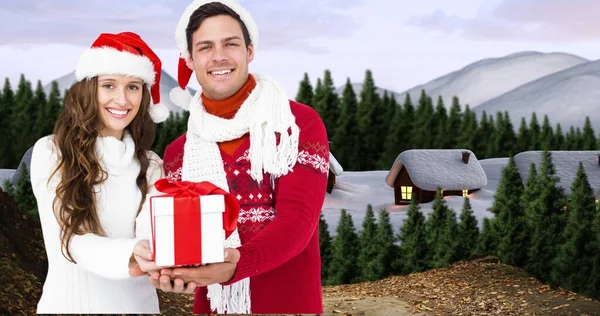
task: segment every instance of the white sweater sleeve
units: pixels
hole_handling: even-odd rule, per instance
[[[158,180],[164,177],[163,162],[159,156],[153,152],[149,151],[148,156],[150,163],[148,168],[147,175],[149,190],[139,215],[136,219],[136,237],[141,240],[151,240],[151,228],[150,205],[150,197],[163,194],[154,188],[154,183]]]
[[[37,202],[47,254],[49,258],[63,256],[61,251],[60,226],[52,206],[56,193],[56,188],[59,182],[60,176],[59,172],[49,179],[57,164],[57,154],[51,136],[40,139],[34,146],[31,163],[31,178],[32,186]],[[140,238],[110,238],[90,233],[82,235],[73,235],[69,248],[74,259],[79,268],[110,279],[121,279],[130,278],[129,271],[129,262],[134,246]],[[149,216],[145,206],[138,218],[142,216]]]

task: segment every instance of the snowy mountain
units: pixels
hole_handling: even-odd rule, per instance
[[[448,108],[451,104],[451,100],[454,95],[458,96],[462,105],[469,104],[471,108],[531,81],[555,72],[560,71],[589,61],[572,54],[558,53],[521,52],[498,58],[484,59],[468,65],[463,68],[401,93],[403,101],[405,93],[409,93],[413,100],[418,100],[422,88],[435,102],[440,94]]]
[[[600,130],[600,113],[598,109],[600,105],[600,60],[578,65],[543,77],[523,85],[509,92],[483,103],[474,109],[477,114],[485,110],[489,114],[499,111],[508,111],[513,125],[518,128],[521,117],[525,117],[528,122],[532,112],[536,112],[538,120],[541,124],[544,115],[547,114],[553,126],[560,122],[563,132],[567,132],[570,126],[582,127],[586,116],[589,116],[593,127],[595,131]]]
[[[169,94],[170,90],[178,86],[177,81],[166,72],[162,69],[161,77],[160,90],[161,98],[161,102],[167,106],[171,112],[180,113],[184,110],[172,103],[169,98]],[[59,89],[62,95],[76,80],[75,75],[74,71],[54,80],[58,83]],[[44,86],[44,90],[47,96],[49,94],[51,87],[51,83]],[[194,95],[196,91],[188,88]]]
[[[588,60],[571,54],[559,53],[521,52],[497,58],[489,58],[478,61],[421,85],[416,86],[406,91],[399,93],[388,90],[388,94],[393,92],[397,101],[403,102],[407,93],[411,96],[414,105],[417,101],[422,89],[437,102],[437,97],[441,95],[447,107],[450,107],[452,97],[457,95],[462,105],[469,104],[471,108],[511,90],[528,82],[565,69],[588,62]],[[362,83],[353,83],[353,89],[358,96],[362,90]],[[341,97],[344,85],[335,90]],[[384,89],[378,87],[378,94],[383,95]]]

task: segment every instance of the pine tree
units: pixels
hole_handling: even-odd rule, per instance
[[[534,163],[531,163],[529,167],[528,175],[522,196],[522,204],[524,208],[527,221],[527,225],[531,228],[533,226],[535,218],[534,217],[534,212],[533,201],[537,198],[539,194],[540,188],[538,180],[538,175],[536,167]]]
[[[429,135],[433,129],[434,111],[433,106],[428,99],[429,99],[424,90],[421,90],[421,94],[418,101],[418,105],[415,111],[414,135],[415,141],[418,147],[416,148],[432,148],[435,135]]]
[[[381,103],[380,111],[380,115],[377,117],[379,121],[378,123],[382,125],[379,128],[380,135],[387,135],[390,129],[390,124],[394,114],[395,110],[391,105],[391,99],[389,95],[387,90],[384,90],[384,94]],[[386,139],[383,136],[382,139]]]
[[[466,259],[475,253],[478,244],[479,236],[478,222],[474,215],[469,198],[465,197],[460,216],[460,222],[458,227],[457,254],[459,260]]]
[[[371,205],[369,204],[366,211],[362,227],[363,228],[359,235],[360,250],[359,251],[358,264],[360,271],[358,278],[361,281],[373,281],[378,279],[381,277],[376,269],[377,261],[377,255],[378,251],[376,241],[376,237],[377,225],[375,221],[374,213]]]
[[[494,146],[495,150],[494,155],[491,155],[491,157],[504,157],[512,155],[516,144],[516,136],[514,132],[514,128],[510,120],[509,114],[505,111],[504,113],[498,112],[497,115],[495,139]]]
[[[12,128],[13,110],[15,107],[14,95],[8,78],[6,78],[0,99],[0,135],[3,135],[0,139],[0,152],[2,153],[0,156],[0,168],[13,168],[13,164],[17,164],[13,150],[12,142],[13,132]]]
[[[379,155],[377,151],[378,138],[382,137],[376,133],[373,128],[375,121],[375,117],[379,108],[380,99],[376,91],[376,88],[371,71],[367,70],[365,74],[365,77],[358,105],[357,114],[357,118],[360,150],[354,154],[362,158],[358,162],[359,164],[356,169],[361,171],[373,169]]]
[[[562,187],[558,186],[559,180],[549,151],[542,152],[542,159],[540,168],[537,179],[539,187],[539,194],[531,203],[531,215],[533,220],[531,245],[529,253],[529,262],[527,266],[527,270],[538,277],[543,281],[549,281],[552,267],[552,260],[558,255],[558,247],[562,242],[562,231],[565,225],[565,196]]]
[[[582,139],[582,144],[583,150],[594,150],[598,149],[597,144],[598,146],[598,141],[596,137],[590,121],[589,116],[586,116],[585,123],[584,123]]]
[[[24,75],[21,75],[17,91],[15,94],[16,107],[15,105],[14,120],[12,121],[13,135],[13,155],[15,155],[12,168],[18,167],[18,163],[27,149],[33,145],[32,141],[33,127],[35,124],[35,109],[33,105],[33,93],[30,82],[25,79]]]
[[[452,99],[452,103],[450,108],[448,120],[446,134],[447,132],[448,142],[449,148],[457,148],[458,144],[458,136],[456,136],[460,134],[460,128],[462,124],[463,119],[463,115],[461,111],[461,106],[458,97],[454,96]]]
[[[360,164],[358,160],[362,158],[356,154],[360,149],[360,145],[357,121],[357,99],[349,78],[348,78],[345,85],[341,101],[341,108],[340,121],[335,132],[331,145],[332,151],[345,170],[357,170]]]
[[[493,219],[485,218],[483,220],[481,235],[480,233],[478,244],[478,248],[477,252],[484,255],[496,255],[497,249],[499,242],[499,237],[496,226]]]
[[[391,113],[390,105],[390,101],[389,96],[386,101],[381,99],[377,94],[378,102],[376,102],[376,107],[373,113],[373,124],[371,133],[379,136],[373,138],[375,142],[374,142],[372,150],[374,151],[372,156],[375,160],[370,163],[370,170],[375,170],[377,166],[377,163],[380,158],[382,153],[385,149],[386,145],[385,141],[389,131],[389,127],[391,118],[387,116]]]
[[[554,137],[554,133],[551,125],[550,124],[549,119],[547,115],[544,115],[544,118],[541,131],[540,137],[540,141],[541,149],[544,150],[553,150],[554,145],[553,143]]]
[[[51,84],[51,88],[48,97],[48,107],[50,110],[50,115],[48,121],[47,121],[44,129],[45,133],[43,134],[52,134],[54,126],[58,117],[62,110],[63,104],[63,97],[62,99],[57,82],[53,81]]]
[[[36,123],[32,127],[31,134],[29,140],[32,146],[40,137],[47,136],[45,128],[48,120],[49,120],[51,112],[48,107],[46,95],[44,91],[42,86],[41,81],[38,80],[32,103],[33,108],[36,113],[35,117],[31,118],[31,120]]]
[[[502,152],[503,146],[502,141],[503,143],[502,137],[504,126],[504,121],[503,123],[504,116],[499,110],[496,114],[496,121],[490,137],[490,143],[487,149],[486,157],[502,157],[504,156]]]
[[[295,100],[300,103],[314,107],[313,103],[314,95],[313,87],[312,86],[308,75],[305,71],[303,79],[300,83],[300,86]]]
[[[375,236],[375,240],[377,253],[376,257],[375,274],[381,278],[385,278],[393,273],[393,260],[398,256],[399,252],[397,248],[394,244],[394,233],[389,214],[385,209],[381,209],[379,213],[377,228]]]
[[[380,157],[377,165],[379,170],[385,170],[391,168],[398,155],[407,148],[406,144],[411,140],[407,139],[407,135],[410,131],[408,129],[408,123],[405,117],[403,109],[398,108],[395,112],[390,124],[390,128],[387,134],[385,143],[386,145]],[[360,157],[356,158],[360,160]]]
[[[316,109],[316,106],[319,100],[323,99],[323,97],[325,93],[325,91],[321,78],[317,78],[317,80],[314,92],[312,101],[311,103],[312,107]]]
[[[565,138],[563,134],[561,124],[557,122],[556,130],[553,143],[554,143],[555,150],[564,150],[566,149],[565,142]]]
[[[500,238],[497,251],[498,256],[502,262],[511,265],[523,267],[527,261],[527,253],[529,246],[529,228],[522,201],[522,196],[524,189],[522,179],[517,168],[513,157],[510,157],[507,165],[502,171],[501,179],[497,190],[494,196],[493,207],[489,210],[495,214],[496,221]]]
[[[398,265],[403,274],[407,274],[415,272],[421,272],[429,269],[428,259],[430,250],[428,248],[426,222],[425,218],[416,201],[414,194],[407,214],[407,218],[401,227],[398,238],[400,242],[400,251],[402,258],[402,263]]]
[[[15,189],[10,180],[9,179],[5,179],[2,185],[2,190],[5,192],[14,199],[16,199],[16,194]]]
[[[435,110],[435,124],[434,128],[430,133],[431,137],[436,137],[432,144],[432,148],[446,149],[450,148],[451,144],[450,143],[451,139],[447,133],[448,127],[447,128],[448,120],[448,116],[446,108],[442,97],[438,96],[437,104]]]
[[[587,289],[587,293],[595,298],[600,299],[600,251],[596,251],[593,257],[594,263],[592,272],[590,276]],[[593,224],[593,231],[595,235],[596,246],[600,246],[600,203],[596,202],[596,210],[594,219]]]
[[[397,101],[394,93],[390,93],[389,101],[388,102],[386,108],[386,123],[387,127],[386,129],[388,132],[390,128],[393,123],[393,119],[395,115],[401,108]]]
[[[565,140],[565,144],[566,150],[576,150],[577,148],[577,141],[575,133],[575,130],[573,126],[572,125],[566,135]]]
[[[417,146],[415,138],[414,126],[415,112],[410,95],[411,94],[406,93],[403,105],[402,112],[402,116],[404,127],[404,133],[401,137],[401,146],[398,154],[406,149],[415,148]],[[395,120],[396,124],[399,122]]]
[[[564,243],[559,247],[558,256],[554,261],[554,269],[552,273],[552,277],[553,283],[579,293],[590,294],[594,290],[590,287],[589,278],[593,274],[594,262],[594,256],[600,252],[600,248],[596,241],[597,236],[593,228],[593,225],[596,209],[594,193],[588,181],[588,178],[580,161],[576,177],[571,188],[571,193],[568,203],[568,218],[564,233]]]
[[[441,194],[441,190],[438,188],[433,205],[433,211],[427,219],[426,223],[427,233],[427,244],[430,251],[428,258],[429,265],[433,268],[438,268],[445,265],[445,258],[449,245],[445,244],[445,236],[449,221],[448,221],[450,210],[447,205]]]
[[[575,143],[576,141],[575,149],[578,150],[583,150],[584,143],[583,134],[580,128],[578,126],[575,130]]]
[[[472,151],[476,149],[476,142],[479,141],[475,138],[478,127],[477,121],[475,113],[471,111],[469,105],[465,105],[464,118],[460,129],[461,131],[458,140],[457,148],[463,148],[472,150]]]
[[[34,195],[30,180],[29,172],[25,164],[21,164],[20,169],[20,174],[16,184],[15,193],[15,199],[21,209],[27,213],[32,216],[37,216],[38,213],[37,208],[37,202]]]
[[[339,114],[339,99],[335,91],[335,87],[329,70],[325,70],[321,90],[318,96],[315,93],[315,108],[320,115],[327,130],[328,139],[332,138],[335,129],[337,125],[337,118]]]
[[[458,244],[459,240],[458,241],[457,237],[459,233],[457,219],[456,214],[454,210],[448,207],[448,211],[446,214],[446,219],[445,228],[442,233],[441,240],[441,253],[440,260],[435,264],[440,267],[442,267],[454,263],[460,259],[460,245]]]
[[[358,274],[358,266],[356,258],[358,257],[359,249],[359,243],[358,239],[351,215],[346,212],[346,210],[341,210],[340,220],[337,228],[337,232],[332,244],[332,259],[329,266],[328,275],[328,284],[348,284],[356,281]]]
[[[530,136],[528,128],[526,121],[524,117],[522,117],[521,120],[517,137],[517,141],[515,149],[515,152],[523,152],[528,150],[530,142]]]
[[[537,116],[535,112],[533,112],[531,117],[529,126],[530,138],[530,143],[529,150],[540,150],[541,148],[541,135],[540,126],[538,122]]]
[[[477,140],[475,145],[475,149],[474,151],[476,156],[480,159],[488,158],[487,153],[487,148],[489,145],[491,137],[493,130],[493,125],[488,119],[486,111],[483,111],[481,115],[481,119],[478,126],[475,139]]]
[[[329,268],[329,265],[331,261],[332,243],[331,237],[328,229],[328,225],[324,218],[323,214],[321,212],[319,222],[319,241],[321,261],[321,279],[323,284],[327,280]]]

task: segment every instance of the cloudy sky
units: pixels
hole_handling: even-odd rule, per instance
[[[596,15],[600,10],[600,0],[425,0],[413,1],[367,0],[239,0],[255,18],[260,32],[260,45],[250,68],[252,72],[267,73],[281,81],[290,95],[294,96],[305,71],[314,83],[326,68],[332,71],[334,83],[339,86],[349,78],[354,82],[361,82],[366,69],[372,69],[377,86],[400,92],[484,58],[498,57],[521,51],[566,52],[592,60],[600,59],[600,21]],[[102,32],[134,31],[141,35],[159,55],[167,72],[175,78],[178,53],[174,40],[174,27],[189,0],[50,0],[2,0],[0,7],[0,70],[0,78],[7,77],[14,82],[22,72],[30,80],[41,80],[44,84],[73,70],[81,53]]]

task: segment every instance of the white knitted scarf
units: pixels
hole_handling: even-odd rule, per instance
[[[230,192],[220,151],[217,143],[237,139],[249,132],[250,138],[249,158],[251,163],[251,177],[259,183],[263,180],[263,174],[267,173],[276,178],[284,175],[291,171],[297,160],[299,129],[290,108],[288,99],[283,88],[268,76],[254,74],[256,86],[232,119],[224,119],[207,113],[202,103],[199,91],[192,99],[189,106],[190,114],[182,167],[182,180],[195,182],[208,181],[228,192]],[[208,286],[208,297],[212,310],[220,314],[227,313],[251,313],[249,277],[229,285],[223,286],[217,283]],[[238,248],[241,244],[237,230],[225,241],[225,247]],[[280,136],[278,145],[276,135]]]

